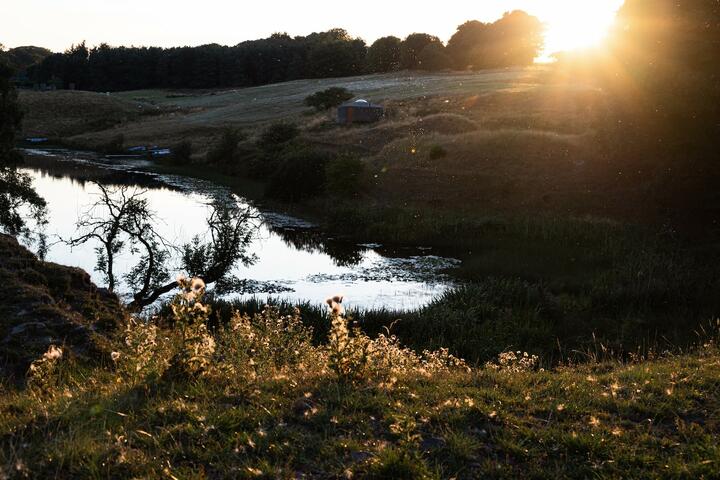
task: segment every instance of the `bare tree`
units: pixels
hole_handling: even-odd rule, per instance
[[[208,232],[203,236],[197,236],[189,243],[178,247],[165,240],[156,229],[157,218],[150,208],[142,190],[132,190],[124,185],[113,190],[97,183],[100,192],[99,199],[83,213],[76,224],[80,235],[65,241],[71,246],[78,246],[93,241],[101,243],[96,249],[97,259],[96,270],[103,274],[109,290],[115,291],[119,282],[114,268],[117,258],[124,250],[140,258],[138,262],[122,277],[132,292],[132,299],[127,308],[137,311],[153,303],[163,295],[177,288],[177,282],[170,279],[169,262],[175,252],[180,258],[179,269],[191,276],[201,277],[207,284],[219,283],[224,286],[238,281],[229,274],[238,262],[248,265],[256,259],[246,251],[257,227],[256,221],[257,214],[249,208],[241,208],[234,197],[214,200],[211,204],[211,212],[207,220]]]

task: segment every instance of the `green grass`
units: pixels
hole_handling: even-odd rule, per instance
[[[60,478],[518,478],[716,478],[720,452],[717,435],[720,422],[720,354],[708,336],[707,345],[683,356],[670,356],[636,364],[605,362],[546,370],[502,368],[452,368],[435,371],[416,366],[378,371],[350,382],[336,376],[323,353],[326,343],[315,348],[303,341],[302,332],[288,333],[271,318],[270,327],[256,327],[252,336],[218,334],[213,363],[204,374],[170,376],[159,367],[135,373],[140,362],[133,359],[113,365],[83,366],[65,358],[38,383],[25,389],[6,386],[0,390],[0,472],[9,477]],[[153,354],[160,359],[171,357],[160,338]],[[127,359],[134,353],[119,340],[118,348]],[[398,360],[409,355],[382,346]],[[295,353],[279,347],[298,341]]]

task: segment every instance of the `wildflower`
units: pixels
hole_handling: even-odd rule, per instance
[[[205,290],[206,286],[204,281],[200,278],[195,277],[197,278],[193,278],[191,285],[191,290],[197,294],[201,294],[205,292]]]
[[[589,424],[593,427],[599,427],[601,422],[600,421],[599,419],[594,416],[591,416],[589,422]]]
[[[195,303],[193,308],[198,311],[204,314],[209,314],[209,307],[198,302],[199,303]]]
[[[344,297],[340,295],[335,296],[327,299],[326,302],[330,308],[331,314],[334,316],[345,316],[345,311],[344,307],[342,303]]]
[[[113,362],[117,362],[120,358],[121,356],[120,352],[114,351],[112,352],[111,353],[111,358]]]
[[[54,346],[56,345],[51,345],[48,350],[44,355],[43,353],[43,358],[48,361],[53,361],[58,360],[63,357],[63,352],[61,348]]]

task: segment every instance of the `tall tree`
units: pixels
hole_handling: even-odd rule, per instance
[[[376,40],[368,50],[367,59],[367,63],[368,71],[372,73],[384,73],[398,70],[400,67],[400,53],[402,41],[398,38],[393,36],[388,36]]]
[[[491,24],[486,33],[486,41],[478,47],[479,52],[475,54],[479,57],[481,68],[496,68],[531,65],[542,50],[544,42],[543,32],[544,28],[542,23],[538,18],[521,11],[506,12],[501,19]]]
[[[457,27],[457,31],[450,39],[447,46],[447,52],[451,59],[455,68],[463,70],[476,68],[482,64],[482,59],[478,57],[479,49],[484,43],[488,41],[487,36],[489,25],[478,21],[473,20],[465,23]]]
[[[421,64],[420,54],[428,45],[435,44],[443,45],[439,38],[425,33],[414,33],[410,35],[402,42],[400,54],[400,67],[403,69],[419,69]]]
[[[17,93],[10,81],[14,71],[8,66],[4,51],[0,51],[0,228],[14,235],[30,233],[26,223],[27,218],[23,214],[23,207],[28,207],[30,216],[39,224],[43,223],[46,204],[33,188],[31,179],[28,175],[18,171],[17,167],[22,162],[22,158],[15,149],[15,142],[17,133],[21,127],[22,115],[17,99]]]
[[[720,3],[713,0],[626,0],[618,15],[615,29],[611,36],[612,63],[603,67],[611,72],[607,83],[616,100],[616,111],[621,115],[622,135],[616,135],[630,148],[636,149],[642,141],[644,153],[655,173],[659,201],[664,205],[683,209],[685,218],[713,215],[713,222],[720,222],[720,199],[717,193],[717,186],[720,179],[720,164],[717,160],[717,153],[720,148]],[[686,215],[692,208],[697,215]]]
[[[440,43],[433,42],[425,46],[418,56],[419,63],[418,68],[427,71],[439,71],[447,69],[451,66],[451,60],[446,51],[446,47]]]

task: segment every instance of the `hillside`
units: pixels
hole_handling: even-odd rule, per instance
[[[402,73],[327,80],[307,80],[229,91],[136,91],[104,95],[86,92],[22,92],[20,98],[28,113],[24,123],[25,134],[60,137],[70,145],[102,149],[122,138],[125,146],[144,144],[173,145],[181,141],[192,141],[195,161],[202,162],[225,128],[242,128],[252,150],[252,142],[267,124],[278,120],[300,124],[303,139],[319,148],[334,151],[351,151],[363,157],[368,173],[378,173],[366,193],[375,202],[392,205],[411,203],[423,208],[458,209],[484,205],[494,210],[525,210],[531,205],[563,210],[569,199],[577,200],[573,212],[622,215],[627,204],[638,202],[644,190],[627,188],[617,171],[607,166],[607,159],[613,152],[614,142],[599,140],[608,117],[605,97],[599,89],[557,77],[546,66],[521,69],[455,74]],[[331,112],[314,113],[302,104],[304,97],[330,86],[343,86],[358,96],[386,104],[387,118],[378,124],[348,128],[335,125]],[[618,189],[621,195],[606,195]],[[430,159],[432,149],[438,154]]]
[[[247,127],[258,123],[284,119],[300,120],[307,109],[302,102],[306,96],[330,86],[346,87],[359,97],[369,97],[376,101],[383,101],[439,95],[475,95],[504,91],[525,91],[538,88],[545,72],[540,66],[528,69],[519,69],[462,74],[426,74],[414,72],[319,80],[303,80],[243,89],[218,91],[170,91],[156,90],[123,92],[106,95],[86,92],[21,92],[21,101],[31,116],[25,119],[24,132],[54,136],[71,137],[91,143],[104,140],[120,133],[124,134],[128,142],[176,141],[187,136],[203,138],[211,130],[228,126]],[[60,120],[56,114],[58,107],[80,112],[88,123],[87,127],[68,130],[59,129],[53,126],[52,119]],[[165,115],[141,120],[136,116],[128,116],[128,110],[147,110],[148,107],[166,111]],[[109,129],[97,128],[104,121]]]

